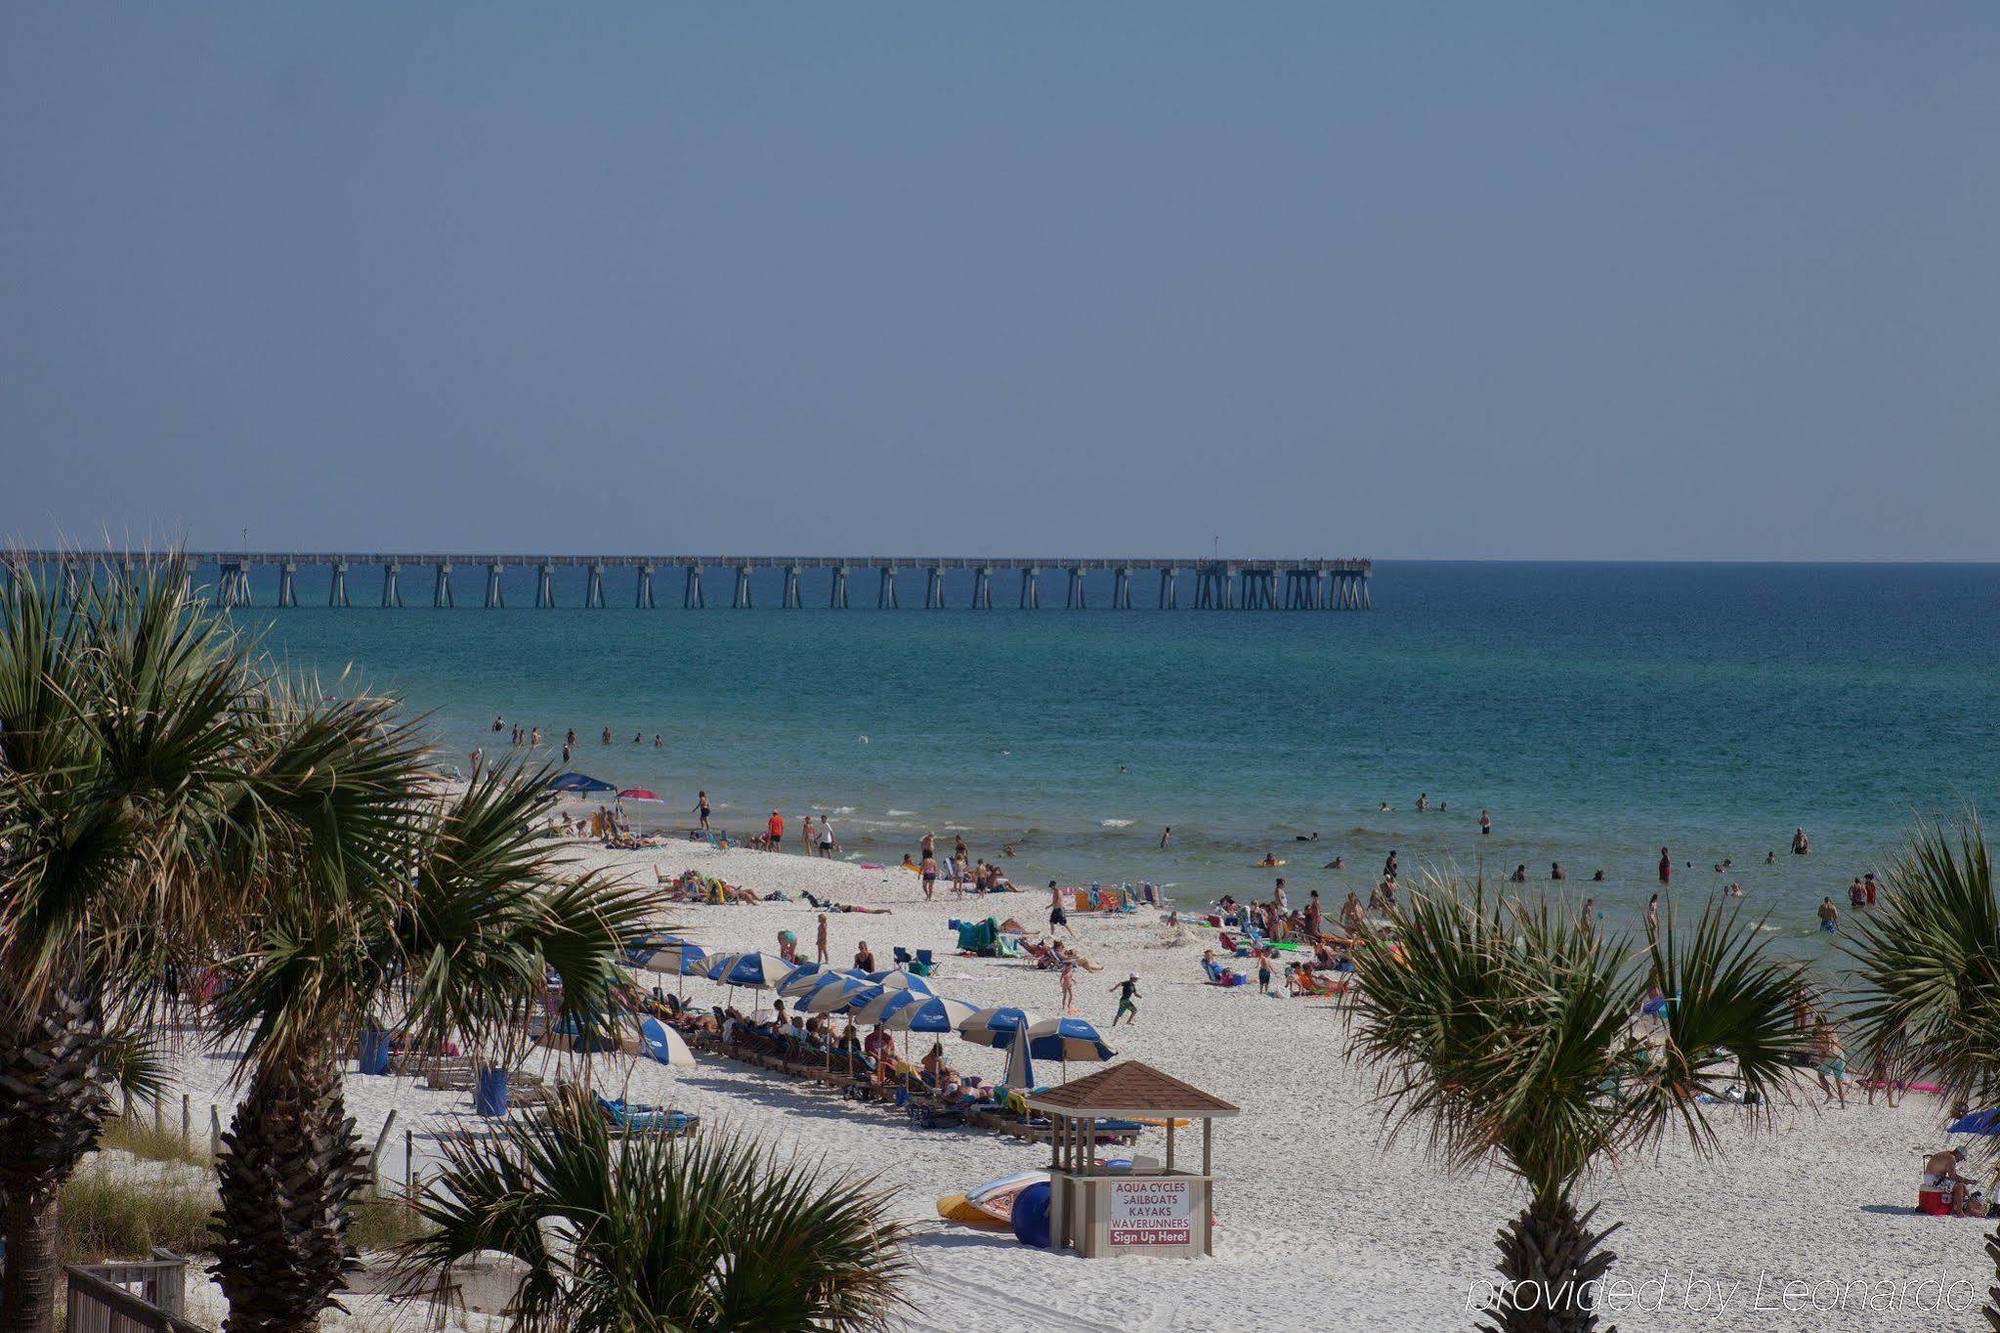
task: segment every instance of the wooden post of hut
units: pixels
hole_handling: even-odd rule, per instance
[[[1130,1061],[1028,1098],[1029,1111],[1047,1115],[1051,1122],[1049,1223],[1051,1248],[1069,1248],[1085,1258],[1125,1256],[1186,1257],[1212,1254],[1213,1120],[1240,1114],[1237,1107],[1137,1061]],[[1137,1158],[1131,1167],[1111,1168],[1101,1159],[1100,1142],[1111,1135],[1101,1120],[1136,1122],[1165,1128],[1165,1166]],[[1176,1159],[1175,1128],[1178,1120],[1202,1122],[1202,1152],[1199,1172],[1181,1169]]]

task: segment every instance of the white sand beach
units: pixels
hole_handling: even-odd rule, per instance
[[[1115,917],[1071,916],[1084,953],[1104,969],[1078,978],[1078,1003],[1118,1050],[1239,1105],[1243,1114],[1216,1127],[1218,1241],[1214,1260],[1081,1260],[939,1221],[937,1198],[1043,1162],[1046,1150],[975,1129],[912,1130],[902,1115],[715,1057],[683,1071],[617,1057],[595,1056],[597,1081],[758,1133],[775,1144],[880,1178],[898,1191],[898,1212],[916,1227],[920,1273],[910,1327],[926,1329],[1468,1327],[1467,1296],[1492,1274],[1495,1230],[1521,1203],[1514,1181],[1493,1170],[1450,1179],[1426,1159],[1420,1133],[1386,1146],[1370,1073],[1346,1062],[1341,1014],[1328,1000],[1274,999],[1200,984],[1200,935],[1176,945],[1155,912]],[[1818,1090],[1801,1083],[1799,1105],[1778,1108],[1770,1131],[1754,1130],[1733,1107],[1715,1107],[1727,1152],[1707,1163],[1672,1143],[1655,1157],[1623,1161],[1588,1192],[1618,1224],[1615,1274],[1638,1290],[1616,1322],[1630,1328],[1967,1328],[1968,1314],[1935,1313],[1941,1282],[1976,1307],[1992,1274],[1981,1248],[1991,1225],[1912,1212],[1920,1151],[1942,1143],[1937,1099],[1916,1095],[1894,1112],[1853,1095],[1847,1110],[1820,1110]],[[579,862],[651,876],[695,868],[792,902],[675,909],[670,922],[710,949],[776,949],[779,930],[794,930],[809,957],[817,918],[801,893],[892,909],[892,915],[833,915],[829,941],[836,966],[865,938],[886,964],[891,944],[937,951],[936,990],[976,1004],[1017,1003],[1049,1016],[1057,1010],[1057,977],[1024,961],[957,957],[947,919],[1011,914],[1032,927],[1046,921],[1046,894],[924,901],[915,876],[832,861],[682,843],[623,853],[578,845]],[[371,1143],[392,1107],[415,1134],[419,1170],[433,1162],[438,1135],[473,1124],[467,1094],[430,1092],[403,1078],[349,1076],[347,1105]],[[229,1059],[191,1052],[180,1070],[201,1124],[212,1100],[227,1119]],[[1110,1032],[1111,984],[1131,971],[1142,979],[1139,1024]],[[959,1068],[997,1078],[1002,1055],[950,1038],[946,1051]],[[399,1181],[404,1166],[399,1127],[383,1173]],[[715,983],[688,978],[689,997],[722,999]],[[1055,1082],[1059,1067],[1038,1065],[1038,1078]]]

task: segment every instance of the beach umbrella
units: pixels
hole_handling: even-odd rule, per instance
[[[1103,1040],[1092,1024],[1081,1018],[1063,1017],[1034,1024],[1026,1031],[1030,1053],[1037,1059],[1055,1059],[1063,1064],[1066,1082],[1066,1064],[1071,1061],[1101,1061],[1110,1059],[1115,1053]]]
[[[627,967],[678,976],[677,993],[685,995],[685,978],[707,955],[701,947],[678,937],[669,935],[633,941],[626,946],[624,959]]]
[[[661,936],[629,941],[624,950],[624,962],[629,967],[663,974],[686,975],[687,963],[705,958],[705,951],[699,946],[675,936]]]
[[[780,996],[787,998],[803,997],[835,975],[818,963],[804,963],[796,966],[780,980],[776,988]]]
[[[713,980],[720,980],[724,971],[743,955],[737,952],[729,952],[707,955],[697,960],[686,969],[688,974],[704,977]]]
[[[885,1024],[888,1017],[899,1009],[917,1004],[920,999],[905,992],[887,990],[875,987],[853,999],[851,1011],[854,1023],[863,1026]]]
[[[548,790],[576,794],[596,794],[616,791],[615,785],[577,772],[566,772],[550,780]]]
[[[814,990],[797,1008],[815,1014],[838,1012],[846,1009],[857,996],[874,989],[852,978],[840,978]]]
[[[973,1005],[943,997],[925,996],[910,1004],[894,1009],[884,1021],[888,1029],[908,1032],[941,1034],[957,1031],[961,1024],[978,1012]]]
[[[619,790],[618,795],[619,799],[624,800],[659,802],[663,799],[655,792],[649,789],[638,787]]]
[[[958,1030],[962,1038],[976,1044],[998,1049],[1006,1047],[1011,1041],[1015,1030],[1033,1025],[1036,1021],[1034,1014],[1021,1008],[1009,1006],[983,1008],[960,1024]]]
[[[1026,1025],[1018,1025],[1012,1029],[1012,1038],[1008,1045],[1008,1054],[1006,1067],[1003,1077],[1003,1086],[1011,1090],[1026,1091],[1034,1087],[1034,1075]]]
[[[883,973],[874,979],[885,989],[906,991],[929,996],[934,993],[925,979],[903,970],[892,970]]]
[[[641,1052],[662,1065],[673,1067],[693,1067],[696,1063],[693,1053],[677,1031],[653,1017],[646,1017],[639,1025]]]
[[[793,965],[777,955],[760,952],[748,952],[730,956],[727,966],[717,969],[711,977],[731,987],[742,986],[761,989],[774,986],[789,973],[794,970]]]

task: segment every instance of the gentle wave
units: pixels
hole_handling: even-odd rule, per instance
[[[1106,828],[1121,828],[1130,826],[1136,821],[1129,819],[1122,819],[1112,818],[1099,820],[1099,827]]]
[[[889,817],[903,817],[914,816],[920,812],[912,810],[904,810],[891,808],[885,812]]]

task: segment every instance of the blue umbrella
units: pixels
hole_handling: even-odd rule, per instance
[[[912,973],[901,970],[891,970],[872,978],[885,989],[901,990],[928,996],[934,993],[926,980]]]
[[[1101,1061],[1110,1059],[1115,1053],[1104,1041],[1092,1024],[1082,1018],[1062,1017],[1037,1023],[1028,1029],[1029,1049],[1034,1058],[1057,1060],[1066,1063],[1070,1061]]]
[[[773,986],[792,970],[792,965],[776,955],[759,952],[750,952],[730,956],[728,964],[711,974],[712,978],[732,987],[739,986],[762,988]]]
[[[920,998],[903,991],[887,990],[877,987],[853,998],[851,1005],[853,1019],[857,1025],[884,1024],[889,1016],[900,1009],[919,1003]]]
[[[2000,1107],[1976,1112],[1972,1112],[1960,1117],[1949,1125],[1946,1132],[1951,1133],[1963,1133],[1979,1135],[1991,1135],[2000,1134]]]
[[[1036,1021],[1033,1014],[1021,1008],[1009,1006],[999,1006],[982,1009],[959,1025],[958,1031],[965,1040],[992,1048],[1004,1048],[1011,1042],[1015,1029],[1028,1027]]]
[[[781,979],[776,988],[779,995],[788,998],[803,996],[827,980],[832,974],[828,972],[819,963],[803,963],[794,968]]]
[[[894,1009],[884,1023],[890,1029],[910,1032],[940,1034],[952,1032],[977,1012],[973,1006],[960,1001],[934,996],[918,996],[913,1003]]]
[[[550,780],[547,789],[558,792],[585,794],[616,792],[616,785],[576,772],[566,772]]]
[[[624,960],[627,966],[661,973],[686,975],[688,963],[705,957],[705,951],[698,946],[674,936],[646,938],[628,943],[624,951]]]
[[[836,1012],[847,1008],[858,996],[868,993],[872,988],[852,978],[836,978],[817,988],[796,1007],[802,1011],[815,1014]]]

